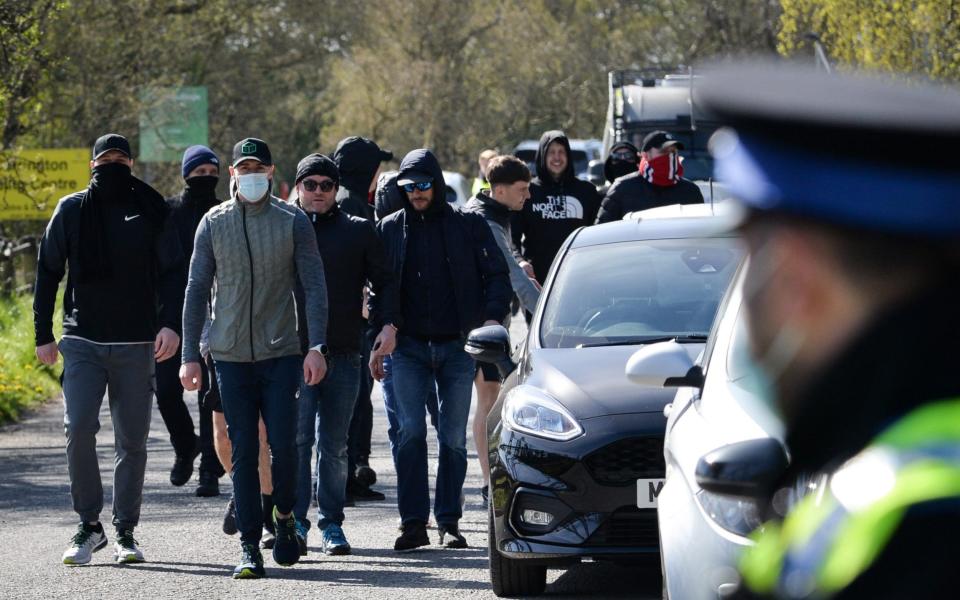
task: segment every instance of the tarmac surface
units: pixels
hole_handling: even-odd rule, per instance
[[[229,476],[221,479],[220,498],[195,497],[196,478],[182,488],[172,487],[168,478],[174,456],[159,412],[155,409],[150,437],[141,522],[135,533],[148,562],[136,565],[117,565],[112,561],[113,527],[106,527],[110,543],[85,567],[66,567],[59,560],[79,522],[71,507],[62,422],[62,400],[55,399],[19,423],[0,429],[0,539],[8,540],[0,548],[0,599],[72,597],[77,598],[298,598],[330,595],[339,598],[494,598],[489,583],[485,513],[480,497],[481,478],[472,439],[468,439],[469,467],[465,485],[466,503],[461,529],[471,546],[463,550],[448,550],[436,545],[419,552],[398,554],[392,550],[397,533],[396,482],[386,435],[386,420],[378,387],[374,393],[375,418],[371,464],[379,476],[376,488],[387,494],[384,502],[362,503],[346,510],[345,532],[354,550],[351,556],[329,557],[319,553],[316,533],[309,539],[310,553],[293,567],[278,567],[265,551],[268,579],[238,582],[229,578],[239,554],[239,539],[221,533],[222,515],[231,490]],[[659,572],[599,563],[585,563],[566,570],[550,570],[545,598],[660,598]],[[113,462],[113,434],[107,402],[103,403],[98,445],[105,495],[104,524],[109,525]],[[431,481],[435,474],[436,440],[431,432]],[[196,417],[195,394],[188,394],[187,402]],[[429,530],[430,539],[437,544],[437,532]]]

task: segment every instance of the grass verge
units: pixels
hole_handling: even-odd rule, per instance
[[[59,378],[60,364],[51,367],[40,364],[35,355],[33,318],[31,294],[8,298],[0,298],[0,425],[20,418],[24,411],[37,406],[60,392]],[[60,320],[55,316],[55,323]]]

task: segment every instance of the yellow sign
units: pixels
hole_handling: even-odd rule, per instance
[[[49,220],[59,198],[86,187],[90,178],[90,154],[88,148],[74,149],[27,149],[9,152],[0,152],[0,220]]]

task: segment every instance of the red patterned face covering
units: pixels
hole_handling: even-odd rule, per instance
[[[655,185],[662,186],[671,186],[676,185],[683,173],[683,167],[678,153],[674,152],[669,152],[651,160],[642,157],[639,167],[639,170],[643,177],[649,182]]]

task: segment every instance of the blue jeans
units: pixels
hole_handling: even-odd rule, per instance
[[[392,360],[390,355],[385,355],[383,361],[384,375],[381,381],[381,390],[384,402],[388,426],[387,432],[394,464],[396,469],[397,446],[396,433],[399,427],[397,416],[396,401],[393,391],[393,386],[391,370]],[[436,429],[438,421],[438,402],[436,386],[432,386],[428,391],[425,400],[425,407],[430,419],[431,425]]]
[[[430,511],[426,435],[426,401],[432,388],[437,389],[438,399],[436,428],[439,444],[439,460],[434,507],[434,513],[438,526],[456,525],[462,515],[460,499],[467,466],[466,431],[476,366],[473,360],[463,349],[462,340],[439,343],[426,342],[400,335],[390,363],[397,422],[395,459],[398,479],[398,506],[402,522],[414,520],[427,522]]]
[[[347,477],[347,438],[359,388],[361,359],[359,354],[334,354],[327,359],[328,371],[323,381],[316,386],[309,386],[301,382],[298,404],[298,421],[296,441],[298,458],[297,501],[293,511],[297,519],[310,525],[307,517],[311,496],[311,460],[314,454],[314,443],[318,454],[316,472],[316,492],[318,500],[318,528],[323,529],[330,523],[342,525],[344,518],[343,510]]]
[[[237,525],[243,543],[256,543],[260,541],[263,519],[258,470],[259,442],[258,422],[261,415],[265,424],[272,460],[273,500],[278,513],[292,512],[295,501],[296,465],[296,394],[299,383],[302,379],[301,358],[295,355],[253,362],[238,362],[216,361],[215,366],[228,433],[232,446],[232,473]]]

